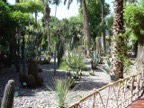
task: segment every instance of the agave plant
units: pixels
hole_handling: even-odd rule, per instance
[[[94,51],[91,56],[92,59],[91,64],[91,68],[94,69],[95,69],[98,64],[99,59],[98,61],[98,54],[97,56],[96,51]]]
[[[73,72],[72,74],[75,76],[77,76],[77,77],[81,75],[81,70],[85,67],[83,55],[82,57],[79,52],[75,49],[74,51],[68,51],[68,53],[65,58],[65,61],[72,73]]]
[[[96,67],[107,73],[111,75],[114,73],[110,72],[110,68],[111,64],[110,59],[106,59],[105,62],[104,60],[105,66],[103,67],[98,66]]]

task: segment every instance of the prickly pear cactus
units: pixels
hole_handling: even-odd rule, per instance
[[[4,95],[2,101],[2,103],[1,108],[12,108],[13,107],[14,93],[14,80],[9,80],[6,86],[5,85]]]

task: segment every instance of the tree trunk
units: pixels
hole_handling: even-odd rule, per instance
[[[19,3],[21,1],[19,0],[15,0],[15,3]]]
[[[90,37],[89,24],[88,14],[85,0],[82,0],[82,4],[83,14],[83,19],[84,17],[83,22],[83,32],[85,39],[85,40],[86,44],[85,42],[86,48],[86,56],[89,56],[90,54]]]
[[[35,12],[35,20],[37,26],[37,14],[39,13]]]
[[[45,11],[46,22],[47,28],[47,32],[48,46],[48,50],[50,53],[50,24],[49,26],[50,20],[50,9],[48,5],[49,4],[46,4]]]
[[[55,7],[55,16],[56,18],[57,8],[57,4]]]
[[[25,38],[23,33],[22,42],[22,71],[25,75],[26,74],[25,71],[26,73],[25,68],[26,61],[25,58],[26,60],[25,55]],[[24,32],[24,31],[23,30],[23,32]]]
[[[106,53],[106,45],[105,38],[106,32],[105,34],[105,29],[103,28],[102,34],[103,44],[102,42],[103,46],[103,52]],[[104,6],[105,0],[101,0],[102,12],[102,26],[104,27],[105,26],[104,15]]]
[[[144,45],[139,43],[138,44],[138,48],[137,61],[137,65],[139,72],[142,72],[144,67]]]
[[[136,41],[133,47],[133,50],[135,54],[134,57],[136,58],[137,57],[138,49],[138,41]]]
[[[120,57],[122,55],[119,55],[124,53],[120,51],[122,51],[123,40],[119,35],[124,32],[123,23],[123,0],[115,0],[114,5],[114,15],[113,30],[113,34],[112,45],[111,52],[112,56],[111,67],[111,72],[113,72],[115,74],[116,78],[117,81],[119,78],[123,78],[123,62]]]

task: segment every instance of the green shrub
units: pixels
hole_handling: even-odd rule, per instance
[[[54,90],[56,95],[55,94],[56,98],[56,99],[58,103],[58,108],[64,108],[64,106],[66,98],[67,95],[70,90],[70,89],[74,83],[74,80],[72,79],[63,79],[55,78],[54,81],[54,85],[51,89],[51,87],[47,87],[49,88],[47,89]]]
[[[74,71],[78,71],[82,70],[85,66],[84,59],[84,57],[80,55],[80,54],[75,51],[71,52],[68,52],[68,53],[65,58],[65,61],[69,68]]]

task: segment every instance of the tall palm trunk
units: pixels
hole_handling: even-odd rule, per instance
[[[104,13],[104,6],[105,0],[101,0],[102,13],[102,24],[103,28],[105,25],[105,21],[104,18],[105,20]],[[105,31],[104,27],[102,33],[103,45],[103,52],[106,53],[106,46],[105,37],[106,34]]]
[[[18,59],[18,63],[17,60],[15,60],[15,64],[16,70],[17,72],[21,72],[21,54],[22,56],[21,51],[21,47],[20,43],[21,37],[21,28],[20,27],[16,27],[17,43],[18,47],[17,52],[18,52],[17,56],[19,56],[15,59],[19,58]],[[21,1],[19,0],[15,0],[15,3],[19,3]]]
[[[45,12],[46,22],[47,28],[47,32],[48,46],[48,50],[50,53],[50,24],[49,26],[50,18],[50,9],[48,4],[44,4],[46,5],[45,8]]]
[[[84,0],[82,0],[83,16],[84,20],[83,18],[84,22],[83,20],[83,30],[85,31],[83,31],[85,39],[85,40],[86,44],[85,42],[86,48],[86,55],[89,56],[90,54],[90,37],[89,24],[88,14],[86,5],[86,1]]]
[[[120,57],[123,52],[121,52],[122,48],[121,50],[123,43],[123,39],[119,36],[122,32],[123,33],[124,30],[123,25],[123,0],[115,0],[114,5],[114,15],[113,30],[113,38],[111,52],[112,56],[111,67],[111,72],[114,72],[115,75],[117,80],[120,78],[123,78],[123,63]]]
[[[55,7],[55,16],[56,18],[57,10],[57,4]]]

